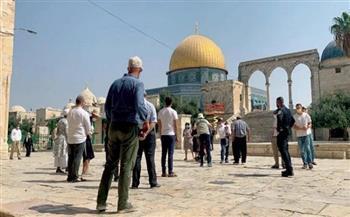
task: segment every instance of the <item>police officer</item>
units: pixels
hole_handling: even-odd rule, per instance
[[[282,97],[278,97],[276,100],[277,110],[276,109],[277,117],[277,129],[278,133],[277,140],[277,145],[279,150],[281,154],[282,159],[285,163],[286,170],[282,172],[282,177],[294,176],[291,160],[291,159],[288,148],[288,137],[290,133],[290,129],[294,124],[295,121],[289,109],[285,107],[284,103],[284,99]]]

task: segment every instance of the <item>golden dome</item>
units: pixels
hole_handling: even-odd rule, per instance
[[[204,36],[200,35],[190,35],[183,40],[177,47],[173,53],[171,57],[169,69],[171,71],[179,69],[189,68],[196,67],[206,67],[217,68],[222,69],[226,71],[225,66],[225,61],[223,53],[221,49],[210,39]]]

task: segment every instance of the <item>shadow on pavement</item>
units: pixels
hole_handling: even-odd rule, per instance
[[[27,174],[38,175],[63,175],[68,176],[65,174],[58,174],[54,172],[23,172],[23,174]]]
[[[26,180],[23,182],[36,183],[67,183],[67,181],[65,180]]]
[[[218,180],[213,181],[207,183],[219,185],[234,184],[234,182],[232,181]]]
[[[53,171],[57,168],[36,168],[36,170],[53,170]]]
[[[80,185],[78,186],[74,186],[75,188],[84,189],[96,189],[96,190],[100,187],[98,186],[86,186]],[[112,185],[110,189],[118,189],[118,187],[113,185],[112,183],[113,187]]]
[[[234,174],[230,173],[232,174],[228,174],[229,176],[242,177],[280,177],[280,175],[278,174],[255,174],[257,173],[253,174]]]
[[[30,210],[34,210],[40,213],[60,214],[69,215],[83,214],[92,213],[97,213],[97,211],[82,207],[75,207],[71,204],[56,205],[48,204],[44,204],[42,205],[34,206],[29,208]]]

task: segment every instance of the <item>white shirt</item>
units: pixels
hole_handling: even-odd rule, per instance
[[[19,128],[18,131],[15,127],[11,132],[11,137],[12,141],[21,141],[22,135],[21,131]]]
[[[311,119],[309,115],[306,113],[302,113],[301,115],[297,114],[294,115],[295,123],[296,126],[301,127],[307,127],[310,122],[311,124]],[[311,134],[311,129],[309,128],[306,130],[295,130],[296,134],[296,137],[301,137],[306,136],[310,134]]]
[[[161,127],[162,127],[161,131],[161,135],[175,135],[176,133],[174,129],[174,121],[178,119],[178,115],[176,111],[170,107],[166,107],[162,109],[161,109],[158,114],[158,118],[161,122]]]
[[[68,125],[68,144],[77,144],[85,142],[86,140],[87,135],[91,133],[91,127],[89,114],[81,107],[76,107],[72,109],[68,113],[67,117]]]
[[[218,132],[220,139],[224,139],[228,137],[227,136],[231,134],[231,130],[229,125],[225,125],[223,122],[222,125],[221,123],[218,129]]]

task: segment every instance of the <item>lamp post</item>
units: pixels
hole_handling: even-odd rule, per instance
[[[30,29],[22,28],[14,28],[14,31],[24,31],[28,33],[36,35],[37,33],[37,32]],[[14,36],[14,34],[15,33],[11,32],[0,31],[0,35],[1,34],[8,36]]]

